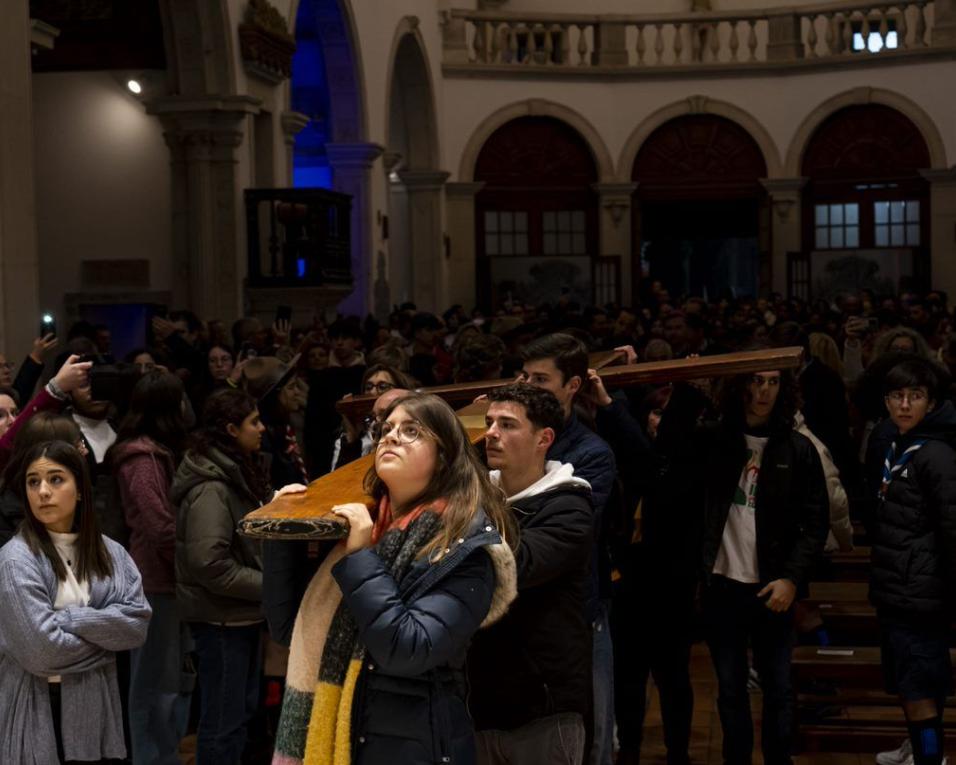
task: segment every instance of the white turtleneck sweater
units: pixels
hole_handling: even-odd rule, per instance
[[[88,606],[90,601],[90,592],[88,580],[79,581],[75,574],[77,565],[77,551],[76,542],[78,537],[78,533],[61,533],[48,531],[52,542],[66,569],[66,579],[58,582],[57,594],[54,604],[54,610],[62,610],[72,606]],[[60,676],[49,677],[49,682],[60,682]]]

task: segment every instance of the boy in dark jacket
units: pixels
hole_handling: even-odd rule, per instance
[[[516,554],[518,598],[502,621],[477,634],[469,655],[470,706],[478,731],[478,749],[480,765],[552,765],[580,765],[584,760],[592,726],[591,631],[583,611],[588,593],[593,530],[590,485],[575,475],[571,465],[545,460],[549,449],[562,426],[563,414],[556,398],[548,391],[519,383],[490,392],[485,446],[492,479],[504,492],[521,528]]]
[[[793,698],[791,679],[793,602],[806,587],[809,571],[825,544],[829,521],[828,497],[820,459],[811,441],[793,429],[797,388],[790,372],[766,371],[730,379],[722,391],[720,424],[697,431],[706,443],[703,549],[704,603],[707,637],[718,680],[718,706],[723,732],[723,757],[726,765],[749,765],[752,756],[753,734],[748,688],[748,645],[752,645],[754,664],[762,680],[763,700],[762,749],[766,765],[791,765]]]
[[[882,659],[887,692],[898,695],[908,723],[909,739],[897,751],[881,753],[876,760],[883,765],[908,762],[918,765],[937,765],[944,762],[942,716],[945,699],[954,692],[949,646],[953,604],[952,592],[956,578],[956,453],[952,445],[956,432],[956,411],[948,400],[938,405],[940,382],[932,363],[921,359],[902,362],[891,369],[884,381],[885,404],[891,420],[871,438],[867,459],[867,496],[874,503],[870,519],[872,542],[870,596],[880,623]]]

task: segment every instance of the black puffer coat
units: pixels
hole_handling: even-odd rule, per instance
[[[952,444],[956,443],[956,410],[948,400],[930,414],[909,433],[900,438],[895,428],[881,428],[871,439],[867,460],[867,492],[870,497],[879,497],[883,462],[890,444],[897,438],[897,455],[918,440],[927,439],[925,443],[891,482],[883,499],[877,499],[869,527],[872,538],[870,597],[873,604],[883,612],[891,611],[933,617],[952,612],[955,603],[953,594],[956,583],[956,452]]]

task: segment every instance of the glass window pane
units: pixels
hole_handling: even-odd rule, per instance
[[[851,248],[859,247],[859,226],[848,226],[846,229],[846,247]]]
[[[842,227],[836,227],[830,229],[831,248],[840,248],[844,247],[844,231]]]
[[[889,223],[889,202],[874,202],[874,216],[876,224]]]
[[[509,232],[513,231],[513,213],[509,212],[500,212],[500,228],[502,232]]]
[[[896,246],[905,244],[904,231],[904,226],[901,224],[895,224],[891,226],[891,245]]]
[[[859,205],[855,203],[845,205],[845,222],[848,224],[859,224]]]
[[[906,220],[909,222],[917,222],[920,220],[919,213],[919,202],[914,200],[906,202]]]
[[[516,234],[515,245],[515,253],[519,255],[528,255],[528,235],[525,233]]]
[[[818,226],[823,226],[827,225],[829,220],[828,213],[828,207],[825,205],[817,205],[815,208],[815,221]]]
[[[487,234],[485,238],[485,251],[487,255],[499,255],[498,238],[497,234]]]
[[[894,223],[903,222],[905,218],[904,215],[904,202],[898,201],[893,201],[890,206],[890,220]]]
[[[571,247],[570,234],[565,232],[560,232],[558,236],[558,252],[561,254],[567,254],[571,253]]]
[[[545,232],[544,237],[543,246],[544,254],[548,255],[552,255],[556,254],[556,235],[552,232]]]
[[[918,224],[911,224],[906,225],[906,244],[912,246],[918,246],[920,243],[920,228]]]
[[[570,211],[561,211],[557,213],[558,226],[558,230],[562,232],[570,231]]]
[[[572,226],[574,231],[584,231],[585,227],[585,215],[584,211],[574,211],[572,215]]]
[[[875,232],[875,245],[878,247],[885,247],[889,246],[889,232],[888,225],[877,225]]]
[[[843,205],[830,205],[830,221],[831,225],[839,225],[843,223]]]
[[[501,255],[514,255],[514,241],[512,236],[508,235],[504,235],[501,239]]]
[[[527,232],[528,228],[528,216],[526,212],[517,212],[515,215],[515,231],[522,232]]]
[[[585,236],[584,233],[573,233],[573,254],[586,254]]]
[[[485,231],[494,232],[498,230],[498,217],[497,212],[491,211],[487,211],[485,214]]]
[[[829,246],[828,228],[824,227],[818,227],[816,230],[816,248],[821,249],[827,249]]]
[[[555,220],[556,220],[554,212],[543,212],[543,231],[555,231]]]

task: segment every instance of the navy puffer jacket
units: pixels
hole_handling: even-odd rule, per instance
[[[956,410],[948,400],[925,417],[910,433],[900,437],[897,430],[887,425],[874,433],[869,446],[867,461],[867,493],[875,502],[869,529],[872,536],[870,599],[879,610],[933,617],[942,617],[952,613],[954,602],[952,594],[956,581],[956,451],[952,445],[956,439]],[[879,499],[883,463],[889,447],[895,439],[897,444],[896,454],[900,455],[917,440],[927,441],[890,483],[883,498]]]
[[[397,583],[374,550],[367,549],[346,556],[331,569],[359,629],[359,637],[366,649],[366,664],[358,680],[353,703],[352,735],[353,761],[358,765],[423,765],[435,763],[475,765],[474,729],[467,709],[464,668],[467,649],[476,630],[500,618],[516,595],[515,557],[483,514],[479,514],[469,533],[438,564],[419,559]]]

